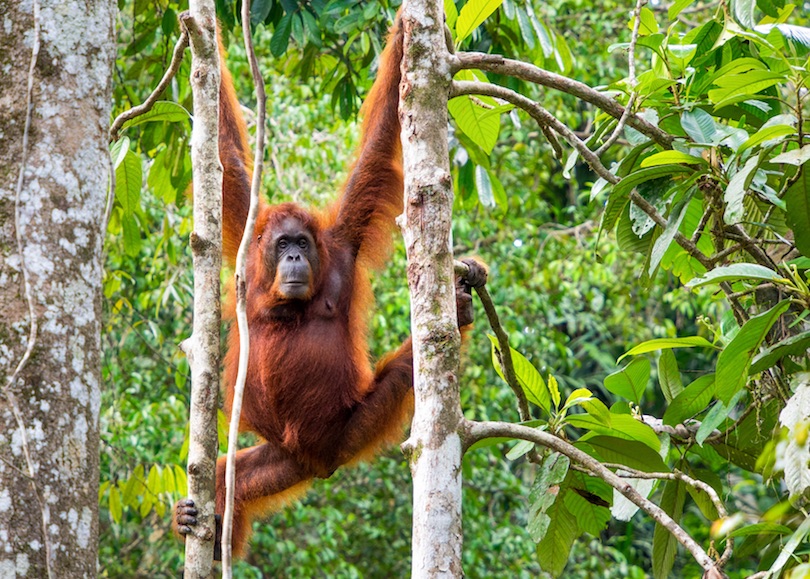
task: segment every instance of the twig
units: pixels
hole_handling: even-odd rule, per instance
[[[530,64],[505,58],[501,55],[471,52],[461,52],[451,57],[452,73],[465,69],[478,69],[515,77],[537,84],[559,90],[577,97],[596,106],[619,120],[624,114],[625,108],[616,100],[582,83],[545,70]],[[674,137],[635,114],[630,114],[627,124],[650,138],[665,149],[670,149]]]
[[[646,4],[647,0],[637,0],[636,6],[634,12],[634,24],[628,51],[628,85],[631,89],[631,93],[624,111],[612,133],[604,143],[596,150],[595,154],[599,157],[614,144],[622,132],[632,112],[633,107],[638,96],[636,89],[637,84],[635,64],[635,49],[639,34],[641,20],[640,15],[642,6]]]
[[[223,578],[228,579],[232,578],[232,536],[236,467],[236,457],[241,409],[248,367],[250,345],[246,303],[246,261],[249,247],[253,236],[258,210],[263,165],[265,138],[266,94],[263,80],[252,41],[250,25],[250,0],[243,0],[242,8],[243,38],[254,82],[257,102],[256,125],[256,136],[249,210],[242,238],[237,255],[235,267],[236,310],[240,344],[237,379],[235,384],[230,417],[228,450],[226,462],[226,501],[223,519],[222,553]]]
[[[636,470],[621,464],[603,463],[604,467],[619,469],[616,474],[624,478],[655,480],[664,480],[681,481],[693,487],[706,493],[717,511],[719,518],[725,518],[728,514],[723,503],[714,488],[708,484],[700,480],[693,479],[684,473],[676,469],[672,473],[652,472],[647,472]],[[725,551],[717,563],[717,567],[722,567],[730,558],[733,552],[733,538],[729,537],[726,541]]]
[[[451,97],[469,94],[481,94],[500,98],[528,112],[538,123],[541,127],[545,126],[551,128],[558,133],[575,148],[590,167],[601,177],[614,184],[620,180],[608,170],[587,146],[584,142],[579,139],[571,130],[540,105],[524,96],[507,88],[497,85],[488,83],[467,81],[453,81],[451,88]]]
[[[500,360],[503,367],[505,379],[517,398],[520,421],[526,421],[531,419],[528,403],[525,393],[519,383],[516,376],[507,335],[502,326],[489,293],[485,285],[475,289],[483,306],[491,327],[498,341],[500,353]],[[455,274],[463,277],[469,273],[469,267],[461,261],[454,261]]]
[[[475,442],[486,438],[501,437],[517,438],[530,441],[560,453],[587,469],[595,476],[599,477],[648,514],[658,523],[665,527],[692,556],[704,570],[716,569],[716,564],[701,546],[660,507],[637,492],[631,485],[594,458],[560,438],[544,431],[524,426],[498,422],[473,422],[464,420],[465,449]]]
[[[164,74],[157,87],[142,104],[131,108],[121,113],[113,122],[109,130],[110,140],[115,142],[119,137],[119,133],[122,127],[125,122],[150,111],[179,69],[182,62],[184,52],[189,42],[187,30],[181,26],[181,34],[174,48],[171,62],[169,67]]]
[[[22,143],[20,170],[15,193],[15,205],[14,224],[17,249],[30,322],[28,341],[24,353],[13,372],[4,385],[4,393],[9,403],[20,433],[21,445],[34,495],[40,508],[43,541],[45,548],[46,569],[49,579],[54,575],[51,566],[51,546],[47,529],[48,517],[44,502],[35,481],[35,469],[29,446],[26,424],[13,389],[17,379],[31,357],[37,340],[38,330],[38,322],[28,269],[25,263],[25,253],[22,238],[19,207],[27,163],[29,136],[32,122],[34,77],[40,48],[40,4],[38,0],[33,1],[33,44],[27,80],[26,101],[26,112]]]
[[[742,249],[742,244],[737,243],[722,250],[710,257],[712,263],[716,265],[732,254]]]

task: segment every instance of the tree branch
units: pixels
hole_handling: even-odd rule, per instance
[[[185,28],[181,27],[181,34],[174,48],[171,62],[169,67],[155,89],[145,101],[140,105],[131,108],[118,115],[111,125],[109,132],[111,141],[118,140],[120,131],[125,122],[150,111],[161,94],[162,94],[176,74],[182,62],[185,49],[188,45],[188,33]]]
[[[483,306],[491,327],[498,341],[500,353],[500,360],[503,367],[504,376],[508,384],[517,398],[520,421],[524,422],[531,419],[526,395],[519,383],[515,371],[507,335],[502,326],[490,295],[485,285],[475,290]],[[469,267],[461,261],[454,261],[455,274],[463,277],[469,273]]]
[[[594,153],[571,130],[540,105],[524,96],[507,88],[497,85],[488,83],[467,81],[454,81],[451,86],[451,97],[472,94],[481,94],[499,98],[511,103],[527,112],[543,127],[549,127],[558,133],[575,148],[592,169],[601,177],[611,183],[617,183],[619,179],[608,170]]]
[[[658,523],[665,527],[692,556],[703,569],[707,571],[716,568],[716,564],[701,546],[660,507],[644,497],[619,476],[594,458],[560,438],[544,431],[524,426],[498,422],[473,422],[465,420],[464,428],[465,434],[465,449],[475,442],[486,438],[501,437],[517,438],[530,441],[565,455],[574,462],[584,467],[595,476],[599,477],[648,514]]]
[[[471,52],[460,52],[453,56],[451,60],[453,74],[464,69],[478,69],[504,75],[516,77],[520,79],[568,93],[594,105],[617,119],[621,119],[626,109],[616,100],[578,81],[545,70],[530,64],[505,58],[501,55]],[[633,113],[628,116],[627,124],[650,138],[665,149],[670,149],[674,137]]]

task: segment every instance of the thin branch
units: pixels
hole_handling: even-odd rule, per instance
[[[636,6],[634,12],[634,24],[628,51],[628,86],[630,87],[631,93],[624,111],[612,133],[606,141],[596,150],[595,154],[599,157],[612,146],[621,134],[632,112],[633,107],[638,96],[636,89],[637,84],[635,62],[635,49],[639,34],[641,20],[640,15],[642,6],[647,3],[647,0],[637,0]]]
[[[499,437],[517,438],[530,441],[565,455],[574,462],[586,468],[595,476],[599,477],[648,514],[671,533],[676,539],[693,557],[704,570],[714,569],[717,565],[701,546],[660,507],[640,494],[628,483],[597,460],[561,438],[540,430],[524,426],[498,422],[477,422],[465,421],[465,449],[477,441],[488,438]]]
[[[250,66],[254,84],[257,102],[256,125],[256,136],[249,210],[235,265],[236,310],[240,344],[237,379],[235,384],[230,419],[228,450],[226,462],[226,504],[223,518],[222,555],[223,577],[228,579],[232,578],[232,537],[236,468],[236,457],[241,409],[247,374],[250,345],[246,301],[246,263],[249,247],[253,237],[258,210],[263,165],[265,138],[266,94],[252,39],[250,25],[250,0],[243,0],[242,7],[243,39]]]
[[[594,105],[617,119],[624,115],[625,109],[618,101],[578,81],[545,70],[530,64],[505,58],[501,55],[471,52],[460,52],[451,58],[452,73],[465,69],[478,69],[518,78],[530,82],[565,92]],[[630,113],[627,124],[650,138],[664,148],[670,149],[674,137],[635,114]]]
[[[525,422],[531,419],[528,403],[525,393],[517,380],[507,335],[501,324],[493,302],[485,285],[475,289],[483,306],[491,327],[498,341],[500,353],[500,361],[503,367],[505,379],[517,398],[520,420]],[[469,267],[461,261],[454,261],[455,274],[463,277],[469,273]]]
[[[109,130],[110,139],[113,141],[118,140],[120,131],[125,122],[150,111],[159,97],[167,87],[178,71],[183,59],[184,52],[189,42],[188,33],[186,29],[181,26],[181,34],[174,48],[171,62],[169,67],[164,74],[157,87],[142,104],[131,108],[121,113],[113,122]]]
[[[540,105],[524,96],[507,88],[497,85],[488,83],[467,81],[453,81],[451,88],[451,98],[458,96],[470,94],[481,94],[503,99],[526,111],[543,127],[549,127],[558,133],[575,148],[592,169],[601,177],[614,184],[620,180],[608,170],[587,146],[584,142],[577,137],[571,130]]]
[[[29,333],[25,351],[13,372],[4,385],[4,393],[9,403],[20,433],[21,445],[33,491],[40,510],[43,542],[45,547],[45,561],[48,578],[54,577],[51,566],[51,555],[52,551],[47,529],[48,517],[44,502],[35,481],[35,467],[30,451],[25,421],[13,388],[31,356],[37,341],[38,329],[38,322],[29,271],[26,266],[20,219],[20,200],[25,178],[25,172],[27,164],[29,138],[31,129],[33,108],[33,88],[37,61],[40,48],[40,4],[38,0],[33,1],[33,43],[27,79],[26,102],[26,111],[23,135],[20,168],[15,194],[15,205],[14,224],[17,249],[30,322]]]
[[[728,514],[722,501],[715,490],[712,486],[700,480],[693,479],[684,473],[676,469],[669,473],[656,472],[652,473],[636,470],[621,464],[603,463],[605,467],[619,469],[616,474],[624,478],[655,480],[664,480],[681,481],[707,494],[717,511],[719,518],[725,518]],[[726,541],[725,551],[717,563],[717,567],[722,567],[730,558],[733,553],[734,540],[730,536]]]

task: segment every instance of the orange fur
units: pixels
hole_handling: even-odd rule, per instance
[[[397,18],[381,57],[377,79],[365,102],[360,149],[340,198],[324,213],[312,213],[291,202],[273,206],[261,201],[255,232],[248,252],[246,277],[250,354],[239,430],[256,432],[264,442],[237,453],[233,552],[243,552],[253,518],[304,492],[314,477],[329,477],[337,467],[372,458],[382,447],[398,441],[413,408],[413,366],[411,340],[383,358],[373,370],[369,361],[367,318],[373,299],[368,274],[370,268],[380,266],[389,255],[395,216],[402,211],[403,185],[398,107],[403,35]],[[220,104],[220,155],[224,170],[223,199],[223,252],[226,263],[234,263],[249,205],[251,160],[246,129],[224,60]],[[290,229],[290,221],[299,241],[305,234],[313,251],[305,260],[310,272],[306,293],[289,299],[282,282],[280,240]],[[224,363],[225,411],[230,414],[239,355],[239,329],[232,323]],[[224,459],[217,463],[216,513],[224,512]],[[226,318],[233,320],[235,312],[232,291],[225,308]],[[456,302],[469,304],[469,288],[463,289]]]

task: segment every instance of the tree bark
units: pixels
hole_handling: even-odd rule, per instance
[[[102,250],[106,196],[110,186],[110,162],[107,144],[111,102],[111,78],[116,49],[114,34],[116,3],[110,0],[35,0],[31,2],[0,0],[4,24],[0,31],[0,70],[5,71],[0,86],[0,363],[0,577],[95,577],[97,573],[98,513]]]
[[[462,452],[459,427],[462,420],[457,379],[459,360],[460,336],[457,327],[451,230],[453,193],[449,162],[447,130],[447,101],[451,78],[449,55],[445,43],[443,8],[440,2],[428,0],[408,0],[403,4],[402,19],[405,36],[400,112],[405,180],[405,214],[404,235],[408,261],[408,275],[412,308],[411,318],[414,354],[415,413],[410,436],[404,447],[409,451],[414,484],[412,577],[461,577],[461,462]]]
[[[194,124],[191,141],[194,199],[194,230],[190,236],[194,266],[194,304],[192,337],[185,343],[184,349],[188,357],[192,376],[188,468],[188,494],[198,509],[198,523],[193,534],[186,538],[185,576],[192,579],[212,577],[215,531],[214,513],[215,505],[215,478],[217,451],[217,420],[220,356],[219,332],[221,319],[220,282],[222,247],[221,223],[222,219],[222,169],[219,158],[218,127],[220,73],[216,39],[216,18],[213,0],[191,0],[189,14],[182,20],[188,31],[192,58],[191,79],[194,107]]]

